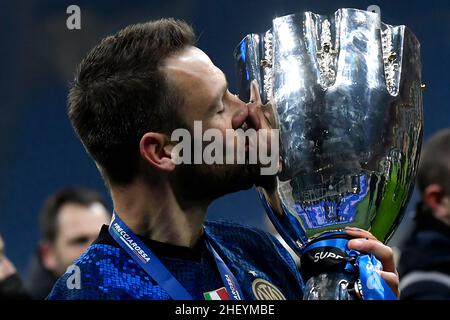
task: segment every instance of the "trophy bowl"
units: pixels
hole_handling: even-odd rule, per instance
[[[234,55],[236,61],[240,99],[248,99],[252,80],[258,81],[261,98],[272,109],[280,139],[280,169],[272,187],[257,188],[270,220],[286,242],[301,258],[302,274],[305,280],[333,269],[334,265],[347,261],[329,261],[324,265],[314,265],[315,256],[331,251],[316,244],[319,240],[336,238],[345,239],[344,227],[351,226],[370,231],[379,241],[386,242],[398,226],[412,191],[419,158],[423,126],[420,45],[413,33],[405,25],[394,26],[383,23],[377,13],[354,9],[340,9],[330,16],[306,12],[279,17],[273,20],[271,29],[264,33],[247,35],[236,48]],[[330,298],[326,295],[315,294],[315,298]],[[304,254],[311,249],[315,250],[314,255]]]

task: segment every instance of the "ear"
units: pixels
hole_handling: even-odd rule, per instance
[[[141,156],[144,160],[155,168],[164,171],[173,171],[176,165],[173,162],[171,158],[171,151],[172,147],[166,135],[159,133],[152,132],[148,132],[142,136],[139,147]]]
[[[50,242],[46,241],[45,241],[40,244],[39,249],[39,254],[42,262],[45,268],[53,272],[57,269],[57,263],[56,258],[54,252],[53,246]]]
[[[430,184],[424,191],[423,196],[423,200],[427,207],[431,209],[435,217],[440,220],[444,219],[447,220],[449,215],[447,206],[444,201],[445,193],[443,189],[440,185],[436,184]]]

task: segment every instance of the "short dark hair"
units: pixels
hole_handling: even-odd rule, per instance
[[[98,192],[84,188],[66,188],[51,195],[47,198],[41,210],[40,221],[41,230],[43,239],[54,243],[58,233],[57,222],[58,215],[62,207],[67,204],[76,204],[88,207],[93,204],[98,203],[102,204],[107,211],[107,205],[102,197]]]
[[[446,129],[438,132],[429,139],[422,151],[418,173],[417,182],[422,194],[427,187],[432,184],[438,184],[443,188],[446,195],[450,195],[450,129]]]
[[[102,173],[108,182],[124,185],[133,181],[139,169],[139,141],[146,132],[160,132],[168,134],[182,122],[177,112],[183,102],[183,95],[176,91],[175,87],[169,83],[163,71],[159,68],[164,60],[171,55],[195,43],[195,35],[191,27],[185,22],[172,19],[161,19],[156,21],[132,25],[120,30],[117,34],[105,38],[89,52],[79,65],[68,98],[68,109],[69,117],[76,132],[88,152],[99,165]]]

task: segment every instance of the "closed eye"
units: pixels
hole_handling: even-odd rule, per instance
[[[69,244],[72,245],[85,245],[90,243],[90,238],[86,236],[82,236],[72,239],[69,240]]]

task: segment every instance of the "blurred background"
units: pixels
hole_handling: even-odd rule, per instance
[[[198,44],[227,75],[232,92],[236,89],[232,51],[246,33],[266,31],[274,17],[301,11],[311,11],[322,14],[332,14],[336,9],[346,7],[365,9],[370,5],[380,6],[383,22],[390,24],[405,24],[416,34],[422,46],[423,80],[427,87],[424,97],[425,139],[440,129],[450,126],[450,81],[448,77],[450,49],[450,2],[438,0],[416,1],[370,1],[322,0],[232,1],[188,0],[138,1],[100,0],[10,1],[0,0],[0,91],[0,233],[5,240],[8,256],[16,265],[20,273],[25,276],[30,257],[39,239],[38,214],[44,200],[49,194],[66,186],[86,186],[97,190],[110,200],[97,169],[74,134],[66,114],[66,101],[67,89],[77,64],[87,51],[106,35],[114,33],[126,25],[164,17],[174,17],[184,19],[193,25],[199,38]],[[226,217],[266,229],[264,211],[254,189],[229,195],[219,200],[210,208],[209,218]],[[81,30],[68,30],[66,26],[67,6],[77,4],[81,9]],[[417,196],[414,195],[399,230],[390,242],[395,246],[407,228]]]

